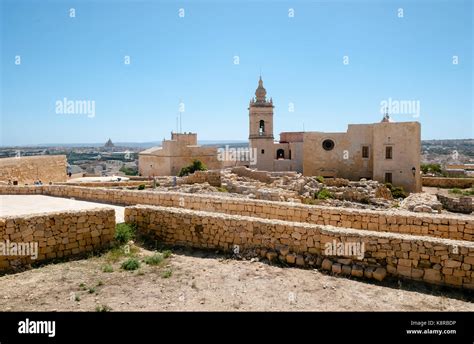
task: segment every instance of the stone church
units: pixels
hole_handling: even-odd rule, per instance
[[[359,180],[363,178],[392,183],[397,186],[401,186],[406,190],[412,192],[421,192],[420,158],[421,142],[421,127],[419,122],[404,122],[394,123],[387,113],[380,123],[364,124],[349,124],[346,132],[331,133],[321,132],[281,132],[279,141],[275,141],[273,131],[273,113],[274,107],[272,99],[267,99],[261,76],[254,96],[251,100],[249,106],[249,145],[257,151],[256,165],[249,167],[269,171],[298,171],[307,176],[339,177],[351,180]]]

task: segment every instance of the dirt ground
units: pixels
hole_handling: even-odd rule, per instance
[[[126,257],[120,257],[113,264],[107,254],[86,259],[51,264],[25,271],[0,277],[0,311],[97,311],[100,307],[115,311],[299,311],[307,310],[318,311],[474,311],[473,296],[464,291],[442,291],[418,285],[413,286],[406,282],[377,284],[324,274],[318,271],[275,266],[260,261],[238,260],[203,251],[177,250],[159,266],[150,266],[142,262],[141,267],[134,271],[125,271],[119,268]],[[137,254],[140,259],[153,253],[140,247]],[[103,267],[108,264],[113,267],[113,272],[104,272]]]

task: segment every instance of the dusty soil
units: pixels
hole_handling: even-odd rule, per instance
[[[406,283],[378,284],[327,275],[315,270],[311,270],[274,266],[259,261],[237,260],[202,251],[181,251],[177,250],[159,266],[142,265],[137,271],[125,271],[120,269],[121,262],[127,258],[121,257],[113,264],[106,254],[87,259],[51,264],[18,273],[0,277],[0,311],[95,311],[98,306],[108,306],[113,311],[198,311],[206,310],[241,311],[285,310],[290,311],[310,310],[319,311],[474,311],[473,295],[462,291],[442,291],[421,286],[413,286]],[[153,252],[140,248],[138,254],[141,258]],[[102,267],[107,264],[113,265],[113,272],[104,272]],[[171,276],[164,278],[164,271],[171,271]]]

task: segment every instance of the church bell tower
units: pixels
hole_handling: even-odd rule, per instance
[[[255,165],[250,167],[256,168],[260,170],[273,171],[274,150],[273,121],[273,103],[271,97],[268,102],[266,98],[266,93],[261,76],[255,93],[255,98],[250,99],[249,110],[249,146],[257,150],[256,154],[257,160]]]

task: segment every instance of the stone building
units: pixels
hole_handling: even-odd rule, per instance
[[[411,192],[421,192],[420,158],[421,140],[421,127],[419,122],[409,122],[393,123],[387,113],[380,123],[366,124],[349,124],[346,132],[337,133],[315,132],[281,132],[279,141],[275,141],[273,133],[273,111],[274,107],[272,99],[267,100],[266,91],[260,78],[257,90],[249,105],[249,146],[257,150],[257,161],[253,168],[269,171],[298,171],[307,176],[339,177],[354,180],[363,178],[376,180],[382,182],[389,182]]]
[[[163,140],[161,147],[153,147],[139,153],[139,158],[138,163],[140,175],[149,177],[152,176],[164,176],[177,175],[183,167],[190,165],[195,160],[199,160],[205,164],[208,169],[220,169],[222,166],[222,162],[218,160],[217,148],[213,147],[204,147],[197,144],[197,133],[171,133],[171,140]]]

